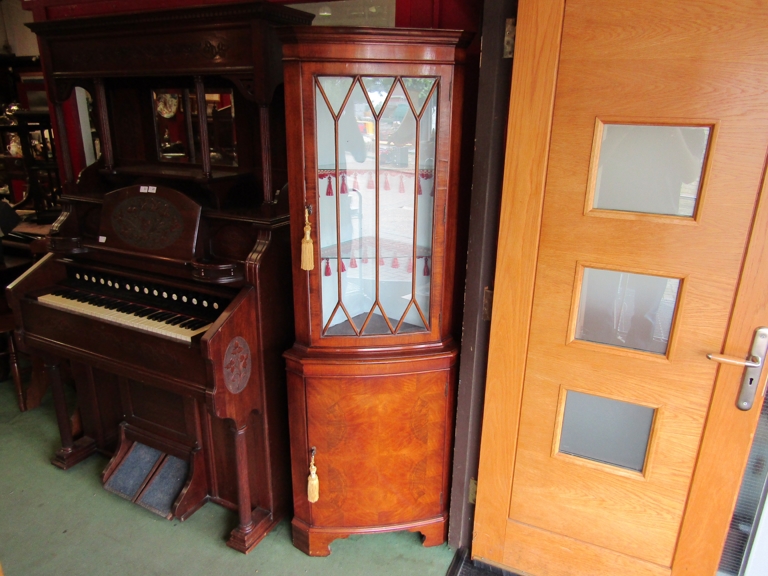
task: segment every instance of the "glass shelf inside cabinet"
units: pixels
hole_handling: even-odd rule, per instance
[[[434,164],[439,82],[436,78],[319,76],[315,83],[317,172],[321,275],[323,334],[361,336],[409,333],[429,330],[433,217],[434,213]]]

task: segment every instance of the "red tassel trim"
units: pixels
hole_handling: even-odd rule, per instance
[[[380,257],[379,260],[379,266],[384,266],[385,264],[383,257]]]
[[[341,271],[342,273],[346,272],[346,268],[344,264],[343,260],[344,259],[340,260]]]
[[[425,257],[425,261],[423,271],[423,275],[425,276],[429,276],[430,274],[430,269],[428,263],[428,259],[429,258]]]
[[[332,186],[331,181],[332,176],[330,174],[328,177],[328,182],[326,192],[326,196],[333,196],[333,190]]]
[[[374,172],[370,172],[368,175],[367,185],[367,189],[374,189],[375,187],[375,176]]]
[[[405,189],[404,184],[403,177],[401,174],[400,178],[399,189],[399,193],[403,194],[405,193]]]
[[[388,177],[388,173],[385,173],[385,177],[384,188],[385,191],[389,191],[391,189]]]
[[[347,194],[348,192],[346,180],[346,175],[342,173],[341,178],[341,185],[340,194]]]
[[[395,269],[398,268],[399,268],[399,262],[397,258],[398,257],[393,257],[391,264],[391,268]]]
[[[357,268],[357,262],[355,257],[352,257],[350,260],[350,267],[353,268]]]
[[[326,259],[326,265],[324,271],[324,275],[327,276],[331,276],[332,272],[331,271],[330,263],[329,259]]]
[[[422,191],[421,178],[418,178],[418,182],[417,193],[419,196],[422,195]]]
[[[353,190],[359,190],[358,178],[358,174],[356,173],[354,173],[353,186]]]

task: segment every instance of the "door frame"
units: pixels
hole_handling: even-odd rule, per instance
[[[565,0],[521,0],[519,7],[506,146],[493,313],[491,328],[472,558],[505,568],[505,535],[517,444],[542,214],[565,5]],[[764,371],[754,406],[748,413],[737,410],[735,404],[742,369],[723,365],[719,366],[712,399],[672,567],[672,574],[715,574],[739,490],[742,473],[747,461],[752,437],[759,418],[768,370]],[[711,351],[747,358],[755,327],[768,325],[768,290],[757,288],[768,283],[768,190],[765,167],[740,280],[723,350]]]
[[[484,311],[486,290],[493,290],[498,224],[504,162],[505,126],[509,104],[512,58],[503,56],[506,19],[516,17],[517,0],[484,0],[482,20],[482,62],[480,72],[477,110],[465,110],[465,114],[476,113],[475,146],[471,191],[471,209],[469,219],[469,239],[467,255],[458,389],[448,539],[449,545],[457,549],[471,546],[475,507],[474,500],[470,501],[470,484],[477,479],[490,321]]]

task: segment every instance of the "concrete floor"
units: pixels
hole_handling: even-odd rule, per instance
[[[331,543],[332,555],[325,558],[310,558],[292,546],[288,520],[284,521],[247,556],[228,548],[224,541],[237,521],[235,513],[209,502],[186,522],[168,521],[102,489],[99,475],[108,460],[100,456],[93,456],[66,472],[56,469],[48,460],[58,446],[58,434],[50,393],[39,408],[24,414],[18,411],[10,382],[0,383],[0,564],[5,576],[117,576],[194,575],[251,576],[316,576],[333,575],[444,576],[455,553],[446,546],[422,548],[419,535],[407,532],[353,537]]]

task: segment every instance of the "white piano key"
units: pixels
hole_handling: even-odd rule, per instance
[[[207,330],[210,324],[194,330],[168,324],[162,321],[151,320],[131,314],[108,309],[102,306],[98,306],[52,294],[48,294],[38,297],[38,301],[48,306],[82,315],[96,318],[103,321],[186,342],[190,343],[194,336]]]

